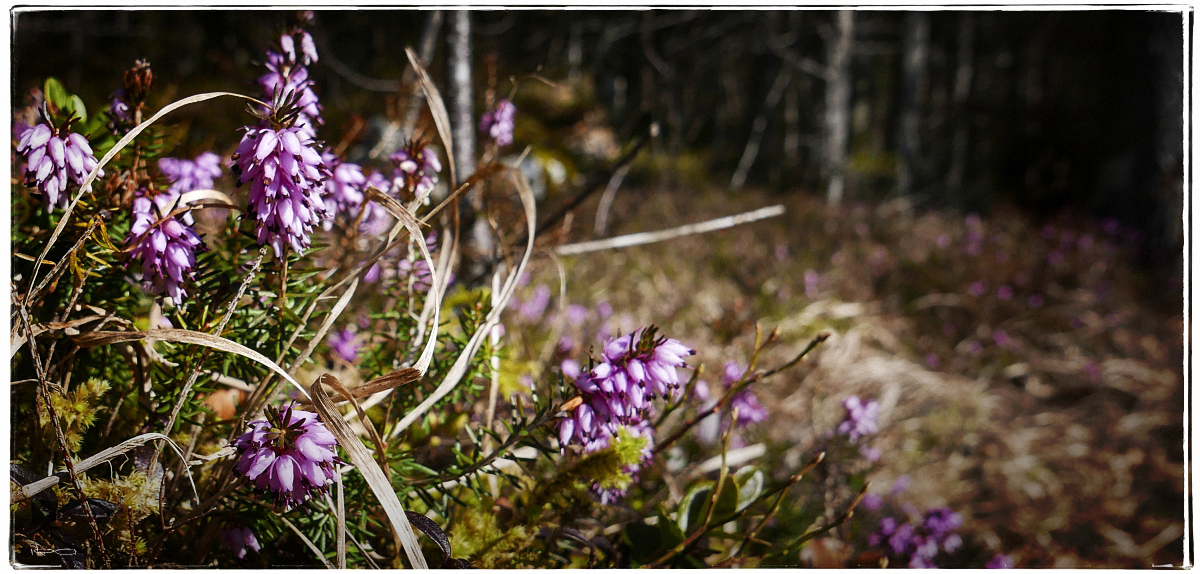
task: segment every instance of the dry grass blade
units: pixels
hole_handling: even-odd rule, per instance
[[[143,131],[167,114],[179,108],[192,104],[223,96],[231,96],[251,101],[266,106],[262,102],[244,95],[228,92],[210,92],[194,95],[174,102],[166,106],[149,119],[135,127],[115,144],[98,162],[95,168],[90,172],[69,204],[35,264],[29,283],[35,285],[38,272],[44,259],[54,245],[69,221],[74,209],[90,185],[97,177],[101,169],[127,145]]]
[[[152,331],[100,331],[84,333],[71,338],[80,346],[84,348],[138,340],[161,341],[200,345],[240,355],[260,363],[286,379],[305,396],[308,396],[308,391],[279,365],[260,353],[230,340],[206,333],[180,329],[156,329]]]
[[[376,456],[390,482],[390,471],[387,467],[386,446],[371,421],[346,387],[333,375],[327,373],[320,375],[313,386],[328,385],[348,400],[353,407],[375,446]]]
[[[338,569],[346,569],[346,526],[344,496],[344,487],[340,473],[335,473],[335,477],[337,485],[336,500],[336,509],[337,531],[336,535],[337,545],[337,565]]]
[[[399,539],[411,565],[415,568],[428,569],[425,558],[421,552],[419,542],[399,500],[384,472],[350,427],[341,417],[336,407],[322,384],[314,384],[312,397],[315,407],[328,428],[335,436],[350,460],[363,475],[382,506],[390,520],[395,534]]]
[[[424,375],[428,368],[433,356],[440,316],[440,309],[442,301],[440,281],[436,275],[437,267],[430,254],[423,234],[420,228],[420,222],[397,200],[370,187],[367,195],[383,207],[404,226],[414,238],[429,269],[435,275],[430,278],[430,287],[426,295],[425,308],[433,307],[433,317],[429,335],[424,348],[414,367]]]
[[[324,338],[332,325],[340,316],[355,294],[359,283],[357,278],[352,281],[350,285],[336,303],[324,320],[301,354],[291,365],[289,372],[295,372],[311,354],[316,347]]]
[[[80,473],[84,472],[146,443],[152,440],[159,440],[166,441],[181,458],[184,456],[182,450],[168,436],[158,433],[146,433],[129,439],[115,446],[104,450],[74,465],[76,472]],[[14,498],[26,498],[31,497],[48,488],[58,484],[61,479],[57,476],[50,476],[22,487],[19,491],[14,491]],[[198,500],[198,494],[189,469],[187,470],[189,481]]]
[[[328,562],[323,553],[318,547],[295,526],[283,516],[279,516],[280,520],[292,530],[321,561],[327,569],[334,569],[334,566]]]
[[[657,231],[636,233],[598,240],[563,245],[553,249],[556,255],[572,255],[607,249],[613,249],[664,241],[690,235],[710,232],[781,215],[786,211],[782,205],[775,205],[739,214]]]
[[[429,75],[421,64],[418,55],[410,48],[406,47],[405,52],[411,64],[418,75],[420,84],[425,95],[435,125],[447,154],[450,179],[450,188],[457,188],[457,183],[451,132],[450,118],[440,94]]]
[[[399,421],[389,434],[389,440],[396,436],[429,410],[433,404],[448,394],[461,380],[467,371],[471,360],[481,345],[483,338],[487,336],[499,321],[501,315],[516,289],[518,279],[523,273],[533,251],[536,225],[536,209],[534,197],[527,181],[522,173],[510,168],[509,173],[515,183],[525,211],[527,226],[527,243],[525,251],[517,267],[509,275],[501,291],[492,295],[492,308],[483,325],[474,333],[461,353],[433,393]]]
[[[200,189],[187,192],[181,195],[178,201],[179,206],[187,205],[204,200],[209,200],[223,205],[207,204],[216,207],[223,207],[238,208],[237,203],[227,194],[218,190],[212,189]]]
[[[403,368],[391,373],[378,377],[360,385],[347,389],[347,394],[355,399],[361,399],[385,391],[409,384],[421,378],[420,372],[413,368]],[[339,399],[333,399],[335,403],[346,402],[348,398],[344,397]],[[312,404],[309,399],[302,398],[298,401],[305,404]],[[363,405],[364,410],[367,405]]]

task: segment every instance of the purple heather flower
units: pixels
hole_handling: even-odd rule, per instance
[[[68,182],[81,185],[98,163],[86,138],[80,134],[68,132],[67,127],[57,128],[48,124],[38,124],[23,131],[18,139],[17,152],[25,158],[25,186],[37,187],[48,207],[66,209],[71,197],[66,193]],[[102,169],[98,175],[104,175]]]
[[[1001,347],[1008,347],[1012,345],[1012,340],[1005,330],[1001,329],[998,329],[993,332],[993,339],[996,344]]]
[[[891,490],[891,496],[895,497],[898,496],[907,490],[911,483],[911,479],[909,475],[905,474],[898,477],[893,483]]]
[[[328,231],[333,225],[332,215],[362,206],[365,198],[364,192],[368,184],[368,179],[358,164],[343,161],[335,156],[330,150],[325,150],[322,154],[322,159],[331,169],[331,179],[326,182],[326,193],[325,202],[332,216],[323,222],[323,227]]]
[[[766,420],[768,413],[766,407],[759,402],[757,398],[749,388],[745,388],[734,396],[730,402],[730,408],[737,410],[736,424],[742,426]],[[735,361],[729,361],[725,363],[722,382],[727,390],[741,381],[746,371],[746,367]]]
[[[161,158],[158,162],[159,169],[172,183],[169,189],[172,193],[180,194],[199,189],[213,189],[215,179],[221,176],[220,158],[217,154],[210,152],[204,152],[192,160],[172,158]]]
[[[259,542],[252,531],[247,527],[234,527],[229,529],[223,529],[220,534],[223,540],[230,548],[235,557],[239,559],[244,559],[247,553],[247,547],[257,553],[261,552],[261,547]]]
[[[926,364],[932,369],[936,369],[940,364],[940,357],[935,353],[930,353],[926,354],[925,360]]]
[[[1007,285],[1004,285],[997,289],[997,297],[1002,300],[1007,300],[1013,297],[1013,288]]]
[[[1046,260],[1049,264],[1053,266],[1057,266],[1062,263],[1065,258],[1064,254],[1058,250],[1054,250],[1048,254]]]
[[[500,146],[505,146],[513,143],[514,119],[516,108],[508,99],[498,101],[494,110],[483,114],[480,121],[480,130],[487,133]]]
[[[881,450],[877,448],[864,445],[859,449],[860,454],[869,462],[874,462],[878,461],[882,454]]]
[[[248,430],[233,441],[240,457],[235,466],[236,471],[254,483],[258,488],[274,493],[277,500],[289,507],[302,505],[314,491],[324,491],[334,478],[334,463],[340,462],[333,452],[336,439],[319,419],[317,413],[298,410],[291,404],[282,409],[268,408],[268,420],[258,420],[247,423]]]
[[[987,292],[987,287],[984,281],[980,280],[973,283],[969,286],[968,290],[968,294],[974,297],[980,297]]]
[[[429,147],[418,141],[412,141],[408,146],[397,151],[390,156],[395,168],[393,172],[393,184],[396,189],[405,190],[408,196],[426,203],[429,195],[438,181],[437,174],[441,171],[442,167],[436,153]]]
[[[850,396],[841,401],[847,412],[846,418],[839,425],[837,429],[838,434],[849,436],[849,440],[856,441],[864,436],[878,433],[879,403],[871,399],[865,403],[857,396]]]
[[[520,304],[519,311],[520,315],[525,321],[532,322],[541,318],[545,311],[551,297],[551,292],[549,287],[545,285],[537,285],[533,298],[525,302]]]
[[[937,239],[936,243],[939,248],[945,248],[949,246],[951,241],[949,236],[945,234],[941,234]]]
[[[122,89],[112,95],[108,111],[109,116],[116,122],[123,124],[127,124],[132,123],[133,119],[130,108],[124,100],[124,90]]]
[[[348,327],[329,335],[328,344],[335,354],[343,360],[347,362],[352,362],[356,360],[359,353],[359,349],[363,346],[362,342],[356,341],[355,332]]]
[[[1094,381],[1100,381],[1103,377],[1103,373],[1099,364],[1094,361],[1090,361],[1085,364],[1082,370],[1086,375]]]
[[[581,325],[587,318],[589,313],[586,307],[578,304],[572,304],[568,306],[566,313],[569,325]]]
[[[991,569],[1010,569],[1015,568],[1013,560],[1005,554],[997,554],[987,563],[986,568]]]
[[[1044,298],[1039,294],[1034,294],[1029,297],[1028,302],[1028,306],[1031,308],[1037,308],[1041,307],[1044,303]]]
[[[863,496],[861,504],[870,511],[877,511],[881,509],[884,502],[882,496],[874,493],[868,493]]]
[[[296,104],[300,109],[295,125],[311,137],[315,135],[315,127],[312,123],[323,124],[323,120],[320,116],[322,109],[315,93],[312,89],[313,83],[309,78],[306,66],[317,59],[316,49],[311,37],[306,31],[299,30],[282,35],[280,39],[282,53],[268,51],[266,67],[269,71],[258,79],[259,83],[270,98],[291,96],[296,98]],[[301,38],[301,58],[297,60],[294,36],[299,34]]]
[[[680,385],[676,368],[686,367],[683,357],[693,355],[693,351],[676,340],[656,336],[657,328],[649,327],[608,341],[604,346],[599,362],[579,375],[574,381],[584,400],[583,404],[573,410],[571,416],[562,420],[558,429],[562,447],[571,442],[581,443],[587,453],[607,447],[619,428],[635,426],[642,423],[651,411],[651,402],[654,398],[674,395]]]
[[[149,294],[166,294],[176,306],[180,305],[187,294],[182,285],[193,278],[196,264],[195,251],[202,248],[202,242],[195,232],[187,225],[191,223],[190,214],[171,216],[179,196],[168,191],[151,198],[139,194],[133,201],[133,222],[127,241],[131,247],[129,260],[140,265],[140,273],[134,273],[143,288]]]
[[[277,129],[265,127],[246,127],[246,133],[232,158],[231,167],[238,175],[238,186],[251,182],[247,215],[257,220],[257,240],[259,244],[271,244],[277,257],[282,257],[285,244],[289,244],[296,253],[309,246],[314,225],[319,224],[327,209],[321,196],[332,173],[315,150],[314,144],[306,132],[295,126]]]
[[[560,366],[562,372],[564,376],[574,379],[580,376],[581,368],[578,362],[572,359],[564,359]]]
[[[983,348],[981,341],[972,341],[968,347],[968,352],[973,355],[977,355],[982,352]]]

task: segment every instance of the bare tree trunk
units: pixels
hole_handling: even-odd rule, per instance
[[[962,12],[959,17],[957,65],[954,83],[953,102],[956,113],[954,134],[952,142],[951,163],[947,178],[947,187],[956,199],[961,195],[966,166],[969,137],[969,116],[966,111],[967,102],[969,98],[974,74],[973,60],[974,56],[974,14],[970,12]]]
[[[920,122],[927,79],[930,42],[930,18],[928,12],[911,12],[905,15],[903,47],[903,89],[901,99],[899,146],[900,157],[897,187],[899,195],[908,195],[912,191],[914,176],[917,171],[921,149],[920,138]]]
[[[828,181],[827,202],[834,205],[841,203],[844,194],[845,182],[844,171],[850,133],[850,113],[852,94],[851,71],[851,56],[854,27],[854,11],[844,10],[837,12],[837,28],[828,41],[829,77],[825,92],[825,130],[826,142],[824,158],[825,170]]]

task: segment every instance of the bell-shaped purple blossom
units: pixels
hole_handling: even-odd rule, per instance
[[[336,438],[319,419],[317,413],[298,410],[291,404],[282,409],[268,408],[268,420],[258,420],[247,423],[248,430],[233,441],[240,457],[234,466],[237,473],[247,478],[258,488],[271,493],[287,507],[302,505],[314,492],[324,492],[333,480],[335,471],[334,464],[341,462],[334,454],[333,448],[336,444]]]
[[[214,189],[214,181],[221,176],[221,157],[211,152],[204,152],[192,160],[173,158],[161,158],[158,162],[159,169],[171,182],[170,191],[177,194],[182,194],[193,190]]]
[[[513,143],[514,121],[516,108],[508,99],[498,101],[494,110],[484,113],[480,121],[480,129],[494,139],[499,146],[505,146]]]
[[[413,141],[403,148],[394,153],[390,157],[395,167],[393,171],[393,185],[396,190],[403,190],[409,197],[427,203],[429,195],[438,181],[438,174],[442,168],[440,161],[436,153],[426,145],[418,141]]]
[[[257,221],[257,240],[260,244],[271,244],[277,257],[282,257],[285,243],[290,245],[293,251],[300,252],[310,245],[310,234],[326,215],[327,209],[322,198],[327,180],[331,178],[330,170],[316,150],[315,144],[304,131],[297,127],[282,127],[278,129],[264,126],[246,128],[246,133],[232,159],[231,167],[238,176],[238,186],[251,183],[247,214]]]
[[[187,295],[183,285],[193,279],[196,263],[195,252],[204,247],[199,237],[189,226],[192,222],[190,214],[172,215],[177,206],[179,195],[168,191],[151,198],[143,194],[136,197],[133,202],[133,221],[128,240],[130,247],[130,262],[138,265],[141,271],[133,273],[146,292],[154,295],[165,294],[177,307]]]
[[[115,125],[125,125],[133,123],[132,111],[125,100],[125,90],[120,89],[111,96],[108,110],[108,114]]]
[[[69,182],[80,186],[98,163],[86,138],[80,134],[70,132],[67,127],[57,128],[49,124],[38,124],[23,131],[18,139],[17,152],[25,158],[25,185],[37,188],[48,206],[65,209],[71,200],[66,192]],[[104,175],[102,169],[98,175]]]
[[[878,421],[879,411],[879,405],[875,400],[870,400],[864,403],[858,396],[851,396],[844,399],[842,403],[847,412],[846,418],[840,423],[837,429],[838,434],[848,436],[850,440],[855,441],[865,436],[874,434],[879,431]]]
[[[240,560],[245,558],[247,554],[247,548],[257,553],[261,552],[261,547],[259,542],[250,528],[246,527],[234,527],[229,529],[224,529],[220,532],[223,541],[228,545],[236,558]]]

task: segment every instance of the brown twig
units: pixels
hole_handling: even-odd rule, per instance
[[[30,352],[38,377],[38,395],[45,407],[54,429],[57,441],[70,477],[101,555],[105,568],[111,568],[111,563],[98,526],[75,470],[72,458],[61,425],[51,401],[45,369],[37,350],[31,321],[26,307],[22,305],[18,307],[19,316],[28,336],[30,345]]]

